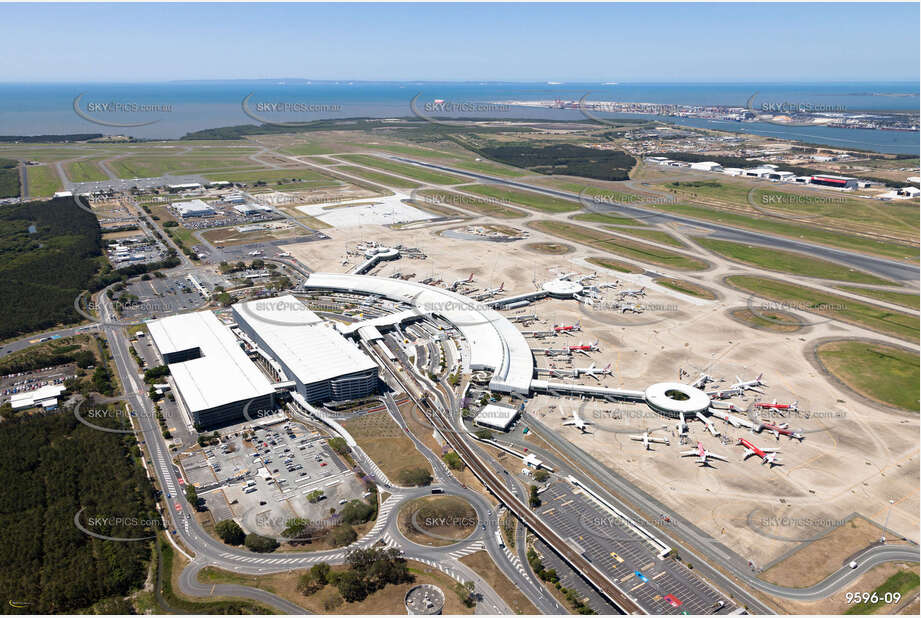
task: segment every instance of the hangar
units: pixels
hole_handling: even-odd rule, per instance
[[[251,401],[251,409],[259,410],[274,407],[274,388],[262,371],[251,361],[230,329],[210,311],[201,311],[162,318],[148,323],[150,335],[164,361],[168,365],[180,399],[196,427],[213,428],[244,420],[244,406]]]
[[[233,305],[232,310],[240,330],[277,361],[286,375],[286,379],[294,381],[296,390],[310,403],[330,401],[344,401],[374,394],[378,388],[378,365],[330,324],[318,316],[291,294],[275,298],[255,300]]]

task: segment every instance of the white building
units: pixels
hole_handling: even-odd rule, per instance
[[[337,330],[318,316],[291,294],[274,298],[255,300],[233,305],[232,310],[239,328],[280,365],[286,380],[294,380],[296,389],[309,402],[344,401],[369,396],[378,390],[378,365],[354,343],[348,340]]]
[[[177,202],[172,203],[171,206],[181,218],[199,217],[206,216],[210,216],[215,214],[214,209],[208,204],[202,200],[198,199],[193,200]]]
[[[206,428],[218,427],[244,420],[244,408],[249,404],[248,414],[255,419],[274,408],[274,389],[270,381],[248,356],[231,330],[210,311],[201,311],[162,318],[148,323],[151,338],[164,361],[168,366],[179,397],[196,425]]]
[[[721,173],[731,176],[741,176],[745,171],[741,168],[724,168]]]
[[[690,165],[690,169],[701,171],[712,172],[719,172],[723,170],[722,166],[715,162],[711,161],[704,161],[702,162],[695,162]]]
[[[474,424],[492,429],[496,429],[504,432],[508,431],[511,426],[518,417],[519,413],[518,409],[488,403],[474,419]]]

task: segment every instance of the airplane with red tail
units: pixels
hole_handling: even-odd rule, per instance
[[[759,448],[744,438],[740,438],[738,444],[745,447],[746,450],[743,456],[743,462],[752,455],[756,455],[762,460],[762,464],[767,463],[772,467],[781,463],[776,459],[776,455],[779,453],[779,449],[771,448]]]

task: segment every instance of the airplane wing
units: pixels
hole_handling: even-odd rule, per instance
[[[724,461],[728,461],[728,459],[724,456],[707,451],[706,452],[706,456]]]
[[[679,454],[682,456],[692,456],[690,455],[697,456],[699,452],[695,449],[693,450],[683,451]]]
[[[781,451],[777,448],[763,448],[761,449],[763,452],[770,453],[778,453]]]
[[[569,420],[564,422],[561,424],[565,426],[569,425],[573,425],[576,423],[575,420]]]
[[[629,436],[631,440],[640,441],[644,440],[643,439],[643,436],[633,435],[631,435]]]
[[[749,457],[754,454],[754,453],[755,452],[750,449],[746,449],[746,450],[743,456],[743,461],[747,459]]]

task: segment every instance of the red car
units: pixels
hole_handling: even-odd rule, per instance
[[[180,504],[178,502],[175,506],[175,510],[178,512],[182,510],[182,508]]]
[[[322,466],[320,467],[323,467],[327,465],[327,463],[326,462],[322,462],[320,465]]]
[[[674,607],[678,607],[682,605],[682,602],[674,596],[669,594],[663,597],[670,605]]]

